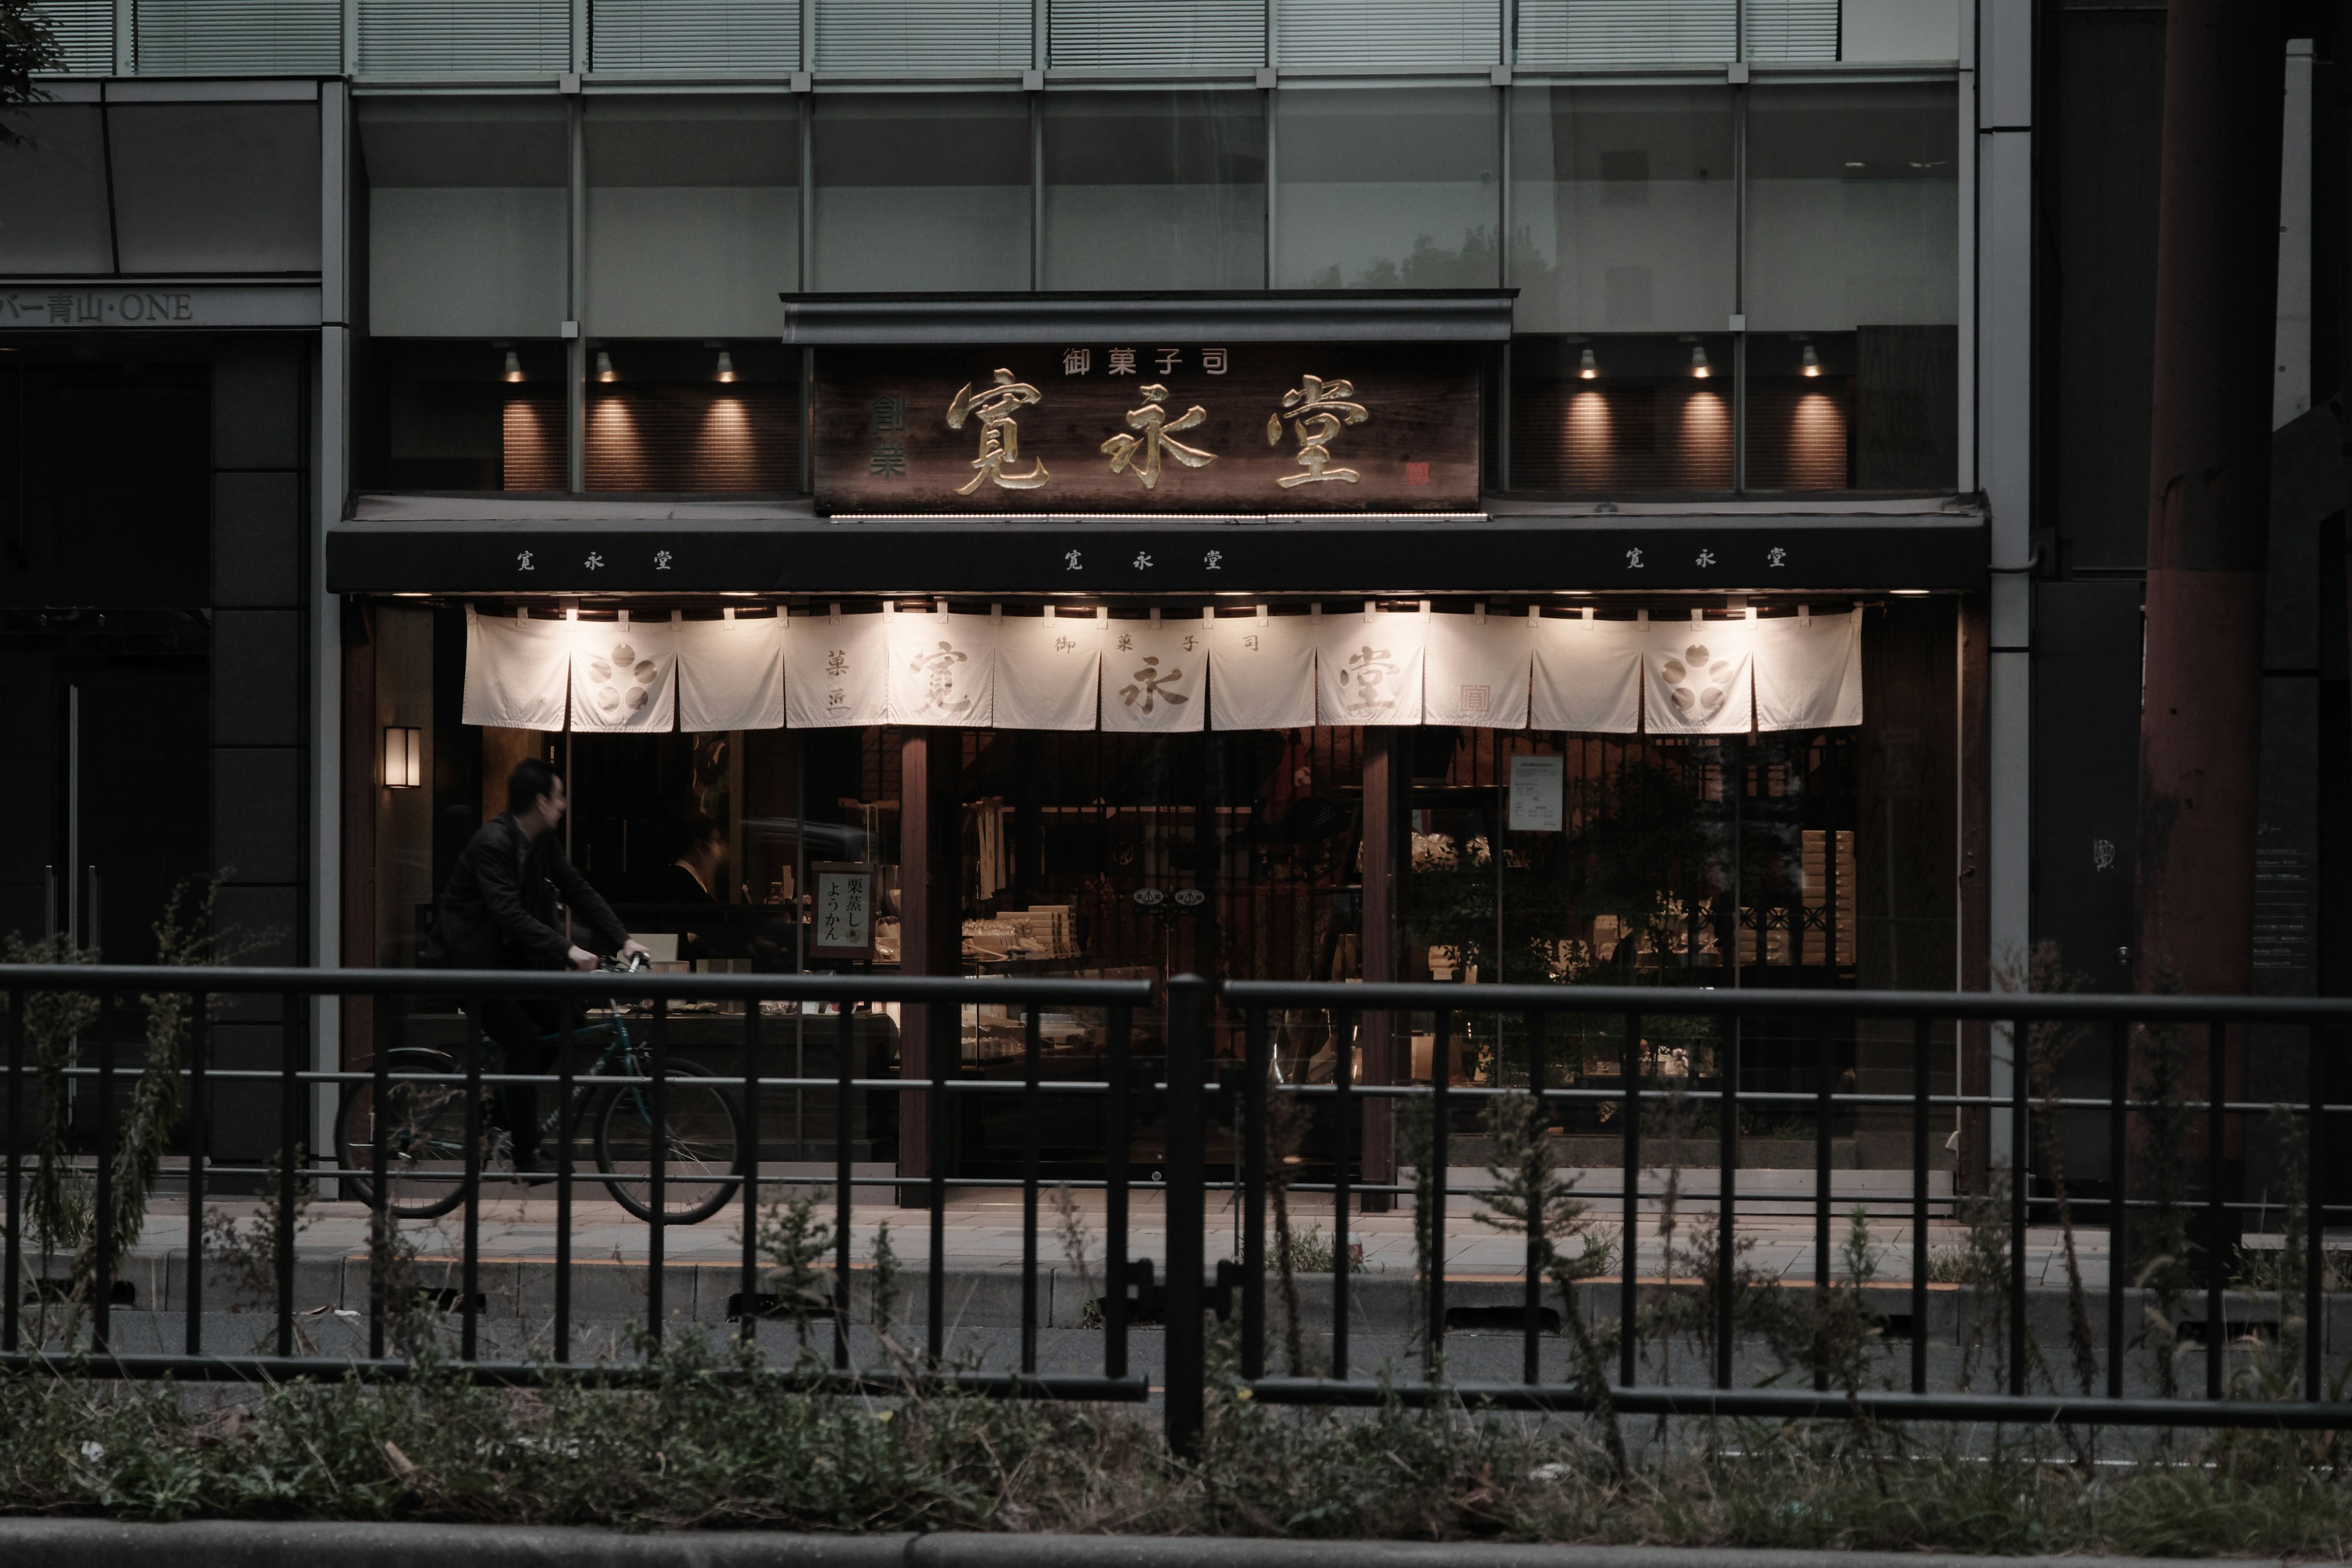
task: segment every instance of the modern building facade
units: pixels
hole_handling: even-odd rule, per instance
[[[2097,902],[2128,843],[2130,728],[2109,692],[2131,660],[2129,409],[2076,394],[2078,320],[2115,321],[2153,270],[2116,226],[2056,218],[2037,127],[2061,80],[2100,85],[2065,99],[2087,171],[2155,153],[2125,132],[2153,103],[2145,23],[2015,0],[1223,0],[1174,8],[1112,0],[55,0],[67,63],[0,162],[0,584],[27,834],[0,867],[0,929],[70,931],[128,960],[175,879],[219,872],[223,914],[297,963],[414,964],[436,885],[521,755],[569,762],[573,857],[681,963],[1006,971],[1980,988],[2048,934],[2097,978],[2116,911]],[[1367,1074],[1511,1080],[1517,1045],[1375,1017],[1360,1037]],[[1008,1036],[984,1009],[962,1020],[858,1019],[869,1067],[921,1075],[934,1048],[987,1073]],[[1760,1088],[1892,1071],[1904,1040],[1747,1039],[1736,1070]],[[297,1023],[320,1062],[354,1062],[447,1018],[325,1014]],[[830,1109],[763,1114],[769,1160],[831,1159]],[[879,1103],[862,1114],[860,1160],[918,1171],[925,1144]],[[1954,1037],[1941,1081],[2005,1089],[2005,1046]],[[1645,1060],[1702,1081],[1732,1065],[1708,1040],[1654,1038]],[[1907,1133],[1842,1127],[1841,1165],[1904,1165]],[[1284,1071],[1328,1070],[1331,1019],[1292,1019]],[[982,1174],[1018,1134],[977,1119],[956,1131],[959,1169]],[[274,1060],[282,1021],[259,1014],[224,1030],[219,1049]],[[812,1073],[835,1037],[792,1016],[773,1026]],[[1093,1071],[1094,1021],[1055,1022],[1065,1070]],[[871,907],[840,933],[799,917],[847,889]],[[1562,1070],[1606,1082],[1621,1046],[1596,1034]],[[727,858],[677,880],[705,816]],[[1242,673],[1260,637],[1295,661],[1278,677]],[[1074,1125],[1045,1141],[1075,1170],[1097,1135]],[[2083,301],[2071,246],[2116,284]],[[1846,663],[1809,651],[1852,626]]]

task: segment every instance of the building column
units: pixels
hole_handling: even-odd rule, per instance
[[[2034,245],[2032,142],[2034,15],[2032,0],[1979,0],[1976,28],[1961,75],[1964,106],[1973,98],[1975,165],[1976,385],[1962,392],[1974,406],[1975,469],[1990,511],[1993,575],[1990,593],[1985,704],[1987,957],[1996,975],[2006,963],[2021,966],[2031,948],[2031,744],[2032,576],[2023,570],[2033,549],[2032,475]],[[1996,1098],[2011,1094],[2014,1059],[2008,1028],[1996,1027],[1990,1041],[1986,1089]],[[2011,1162],[2009,1120],[1994,1115],[1986,1129],[1986,1152],[1996,1165]]]
[[[961,881],[960,799],[961,731],[952,729],[903,727],[898,731],[901,771],[899,883],[902,976],[952,976],[961,973]],[[900,1078],[919,1082],[931,1077],[934,1051],[948,1053],[951,1078],[961,1037],[961,1007],[910,1004],[902,1010]],[[900,1095],[898,1172],[904,1177],[930,1176],[931,1109],[925,1095]],[[928,1197],[915,1189],[900,1188],[901,1203],[922,1207]]]

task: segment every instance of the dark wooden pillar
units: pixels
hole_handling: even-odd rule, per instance
[[[901,779],[899,870],[902,974],[953,976],[961,972],[961,884],[960,798],[961,731],[952,729],[906,727],[899,731]],[[934,1051],[948,1053],[952,1078],[961,1033],[960,1008],[909,1005],[903,1015],[900,1077],[909,1081],[930,1078]],[[903,1095],[899,1121],[898,1174],[919,1177],[930,1175],[930,1108],[922,1095]],[[919,1207],[928,1200],[918,1189],[901,1189],[902,1203]]]
[[[1410,861],[1405,851],[1411,731],[1400,727],[1367,727],[1363,731],[1362,793],[1362,903],[1360,918],[1362,979],[1368,984],[1397,981],[1404,975],[1402,918],[1402,878]],[[1384,1011],[1367,1011],[1361,1019],[1362,1082],[1385,1085],[1400,1081],[1409,1056],[1409,1017]],[[1392,1102],[1382,1099],[1363,1101],[1362,1179],[1369,1184],[1396,1181],[1397,1161]],[[1394,1206],[1389,1194],[1366,1194],[1366,1212],[1383,1212]]]

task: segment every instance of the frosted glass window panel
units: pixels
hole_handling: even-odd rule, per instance
[[[370,99],[360,103],[361,147],[369,184],[369,291],[371,331],[376,336],[551,336],[567,315],[568,231],[568,124],[562,102],[515,102],[470,98],[436,100]]]
[[[1747,309],[1750,331],[1850,331],[1864,326],[1956,324],[1958,318],[1958,95],[1948,83],[1753,89],[1748,101],[1748,260]]]
[[[321,242],[319,124],[316,105],[304,103],[115,105],[108,110],[120,261],[124,271],[316,272],[320,267]]]
[[[814,221],[812,289],[819,290],[1022,290],[1031,287],[1031,187],[1029,110],[1022,95],[1005,94],[843,95],[818,99],[814,105]]]
[[[9,110],[11,126],[33,141],[0,151],[0,273],[102,273],[113,269],[100,110],[95,104],[45,104]]]
[[[1332,289],[1494,288],[1499,280],[1498,94],[1483,88],[1354,90],[1293,89],[1276,94],[1276,287]]]
[[[589,100],[585,118],[588,239],[584,324],[594,335],[625,337],[782,336],[782,310],[779,292],[797,286],[798,122],[796,107],[786,99],[614,97]]]
[[[1265,280],[1265,119],[1257,93],[1190,91],[1048,95],[1045,100],[1045,286],[1050,289],[1224,289],[1260,288]]]
[[[1711,64],[1731,61],[1735,55],[1737,0],[1518,0],[1516,60],[1522,68],[1607,65]]]
[[[1843,0],[1840,58],[1848,62],[1955,62],[1958,57],[1958,0]]]
[[[1734,163],[1734,97],[1729,88],[1602,88],[1520,87],[1510,94],[1513,195],[1510,281],[1520,289],[1516,317],[1520,331],[1721,331],[1737,309],[1738,210]]]

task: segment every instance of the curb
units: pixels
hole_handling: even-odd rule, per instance
[[[1815,1568],[1826,1559],[1846,1568],[1981,1568],[1990,1559],[1942,1554],[1473,1542],[1313,1542],[1205,1537],[1136,1537],[955,1533],[862,1536],[685,1531],[639,1536],[572,1527],[213,1521],[154,1525],[100,1520],[0,1520],[0,1560],[46,1568],[111,1568],[133,1561],[148,1568],[392,1568],[434,1560],[459,1568],[748,1568],[753,1564],[802,1568]],[[2177,1563],[2129,1558],[2020,1557],[2000,1559],[2001,1568],[2179,1568]]]

